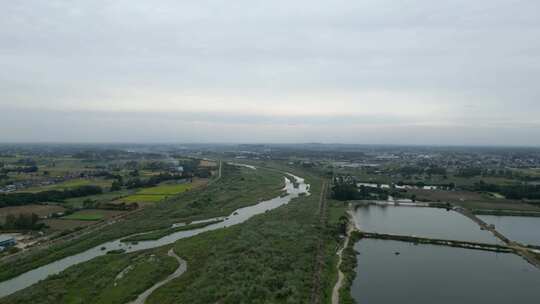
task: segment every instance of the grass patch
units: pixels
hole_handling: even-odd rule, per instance
[[[94,214],[88,213],[75,213],[62,217],[62,219],[71,220],[90,221],[98,221],[103,219],[104,217],[103,215],[95,213]]]
[[[156,250],[130,254],[106,255],[69,268],[58,275],[54,275],[32,286],[0,300],[2,304],[15,304],[32,303],[36,304],[61,303],[100,303],[123,304],[135,299],[139,294],[174,271],[178,265],[175,259],[166,255],[165,249]]]

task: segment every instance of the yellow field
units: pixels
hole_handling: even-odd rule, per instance
[[[192,185],[190,184],[163,184],[165,185],[161,185],[154,187],[142,189],[141,191],[137,192],[137,194],[152,195],[172,195],[184,192],[190,189],[191,189]]]
[[[201,160],[200,162],[200,166],[203,167],[216,167],[217,165],[217,163],[212,161],[205,160]]]
[[[166,198],[189,190],[192,188],[192,184],[165,184],[154,187],[146,188],[141,190],[134,194],[121,199],[121,201],[126,203],[143,202],[147,202],[152,203],[160,201]]]
[[[134,194],[120,199],[120,201],[127,203],[141,203],[139,202],[152,203],[158,202],[168,197],[165,195],[140,195]]]

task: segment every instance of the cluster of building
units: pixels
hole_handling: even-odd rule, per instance
[[[16,241],[14,237],[7,235],[0,235],[0,252],[1,252],[7,249],[16,245]]]

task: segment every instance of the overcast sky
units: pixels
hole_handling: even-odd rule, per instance
[[[247,0],[141,1],[137,0],[37,1],[0,0],[0,142],[327,142],[385,144],[419,144],[540,145],[540,1],[482,0],[326,0],[265,1]]]

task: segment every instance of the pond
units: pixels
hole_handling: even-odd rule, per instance
[[[355,208],[354,215],[356,223],[359,229],[366,232],[374,232],[386,234],[394,234],[423,237],[440,239],[444,239],[488,243],[502,243],[489,232],[482,230],[478,225],[466,217],[454,211],[448,211],[444,209],[420,207],[401,207],[389,205],[371,205],[359,205]]]
[[[488,303],[492,304],[523,303],[537,303],[540,298],[540,271],[532,266],[516,255],[429,245],[417,245],[401,242],[366,239],[358,242],[354,248],[359,252],[355,278],[351,290],[352,296],[359,303],[374,304],[378,303],[451,304],[459,303],[466,304]]]
[[[540,246],[540,217],[507,216],[480,215],[478,217],[487,223],[495,225],[496,229],[505,236],[511,240],[527,244]]]

